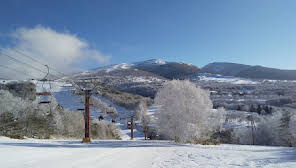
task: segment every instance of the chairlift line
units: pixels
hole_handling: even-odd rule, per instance
[[[29,77],[35,78],[37,78],[33,76],[26,73],[22,71],[17,70],[4,65],[0,65],[0,67],[1,67],[11,70],[15,72],[20,73]]]
[[[51,66],[47,65],[49,64],[44,64],[40,61],[24,53],[19,50],[14,48],[15,49],[11,49],[18,53],[32,60],[33,61],[37,62],[35,63],[39,63],[39,64],[44,66],[45,65],[49,66],[51,69],[52,70],[64,76],[65,76],[67,75],[62,72],[60,72]]]
[[[0,52],[2,55],[6,56],[11,60],[17,63],[19,63],[27,66],[31,68],[46,74],[48,72],[46,72],[35,67],[29,64],[19,60],[9,55],[2,52]]]
[[[38,63],[42,65],[45,65],[34,58],[30,56],[29,56],[26,54],[25,54],[14,48],[11,48],[11,49],[20,54]]]
[[[2,52],[0,52],[0,54],[5,56],[11,60],[17,63],[22,64],[26,66],[39,72],[41,72],[46,74],[48,73],[44,71],[29,64],[19,60],[9,55]],[[60,78],[54,75],[51,75],[57,77],[58,78]]]
[[[22,64],[28,67],[30,67],[30,68],[43,73],[46,74],[48,73],[44,71],[29,64],[25,62],[21,61],[20,60],[13,57],[7,54],[0,51],[0,54],[5,56],[11,60],[17,63]],[[50,74],[53,76],[57,78],[59,78],[59,77],[53,74]],[[42,65],[44,66],[43,63]]]

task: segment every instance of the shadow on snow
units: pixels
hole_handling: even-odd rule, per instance
[[[80,141],[71,140],[67,141],[60,141],[56,140],[58,141],[46,142],[41,142],[43,141],[37,142],[4,142],[0,143],[0,145],[13,146],[31,147],[50,148],[127,148],[148,147],[169,147],[184,146],[186,145],[178,144],[173,142],[167,141],[150,141],[152,140],[146,141],[125,141],[117,140],[119,141],[111,140],[105,140],[107,141],[101,140],[94,140],[90,143],[83,143]]]

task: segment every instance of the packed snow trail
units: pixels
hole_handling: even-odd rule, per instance
[[[162,168],[166,167],[171,168],[192,168],[199,167],[203,168],[208,167],[212,168],[220,167],[224,168],[239,167],[275,167],[296,168],[296,148],[255,146],[229,145],[206,146],[198,145],[187,145],[177,144],[167,141],[144,141],[140,140],[134,141],[121,141],[117,140],[103,141],[94,140],[89,144],[83,144],[78,140],[38,140],[34,139],[20,140],[14,140],[0,136],[0,167],[11,168],[16,168],[20,167],[25,168],[53,168],[66,168],[70,167],[75,168],[81,167],[88,168],[94,167],[95,168],[106,167],[114,168],[118,167],[123,168],[151,168]]]

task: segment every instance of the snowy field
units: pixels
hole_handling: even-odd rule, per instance
[[[83,144],[76,140],[38,140],[34,139],[20,140],[14,140],[0,136],[0,167],[11,168],[48,168],[65,168],[69,167],[76,168],[82,167],[86,168],[90,167],[103,168],[117,167],[124,168],[151,168],[166,167],[170,168],[219,167],[272,167],[277,168],[281,167],[286,168],[296,168],[296,148],[275,147],[253,146],[231,145],[206,146],[198,145],[182,145],[167,141],[144,141],[140,140],[130,141],[117,141],[113,140],[107,141],[93,141],[89,144]]]
[[[248,79],[235,77],[229,76],[224,76],[215,74],[211,74],[203,73],[205,74],[200,74],[199,79],[199,80],[204,81],[209,81],[225,83],[238,84],[243,84],[254,85],[259,84],[259,82]]]

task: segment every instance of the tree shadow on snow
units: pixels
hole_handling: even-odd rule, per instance
[[[156,141],[152,140],[142,141],[123,141],[117,140],[119,141],[111,140],[105,140],[107,141],[101,140],[94,140],[90,143],[81,143],[83,142],[74,140],[64,141],[60,141],[56,140],[58,141],[45,142],[39,141],[41,142],[6,142],[0,143],[0,145],[13,146],[31,147],[46,148],[125,148],[146,147],[168,147],[185,146],[185,145],[172,142],[168,141]]]
[[[296,148],[294,147],[276,147],[272,149],[260,150],[254,151],[256,152],[260,152],[264,153],[265,152],[270,153],[268,152],[272,153],[268,158],[252,160],[250,161],[261,162],[266,162],[266,164],[271,163],[280,163],[295,162],[296,165]]]
[[[280,157],[282,162],[296,162],[296,148],[289,148],[280,152]]]

